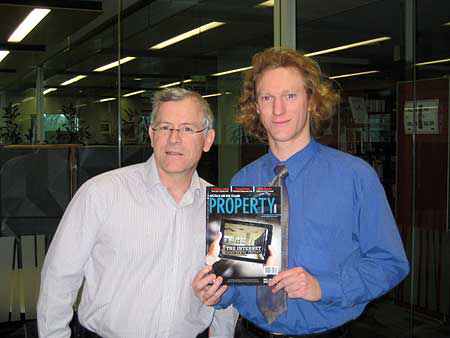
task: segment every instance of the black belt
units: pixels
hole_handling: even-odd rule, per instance
[[[252,333],[256,334],[258,337],[265,338],[283,338],[300,337],[309,338],[307,337],[316,338],[343,338],[348,337],[350,324],[347,323],[339,327],[328,330],[323,332],[317,333],[308,334],[300,335],[286,335],[266,332],[251,322],[242,317],[242,323],[241,321],[242,328],[247,330]]]

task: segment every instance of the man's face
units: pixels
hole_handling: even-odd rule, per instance
[[[260,116],[260,120],[267,132],[269,145],[288,146],[300,147],[305,145],[309,142],[310,138],[309,118],[308,107],[309,99],[304,85],[304,81],[303,77],[298,70],[292,67],[278,67],[280,68],[270,69],[263,72],[256,85],[257,101],[258,112]]]
[[[181,133],[177,130],[155,131],[150,127],[149,134],[154,152],[155,160],[160,176],[168,177],[181,176],[185,175],[188,177],[193,174],[203,151],[208,152],[214,140],[215,135],[213,130],[190,134],[185,133]],[[203,120],[204,116],[201,107],[196,98],[188,97],[183,100],[164,102],[160,105],[158,113],[152,126],[154,127],[163,126],[170,128],[179,128],[188,127],[195,131],[204,129]]]

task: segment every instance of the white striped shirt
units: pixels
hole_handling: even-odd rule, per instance
[[[116,337],[127,338],[141,337],[150,338],[187,338],[194,337],[210,325],[213,318],[214,308],[203,305],[195,295],[191,287],[192,278],[204,266],[205,246],[205,188],[208,184],[194,173],[191,185],[178,205],[160,181],[153,156],[147,162],[111,171],[91,179],[79,189],[64,214],[46,257],[41,278],[41,287],[38,305],[38,325],[40,337],[70,337],[69,322],[72,316],[72,306],[84,276],[84,284],[79,311],[79,318],[82,325],[103,337],[112,338]],[[214,337],[233,337],[234,326],[237,315],[234,309],[215,311],[213,326]]]

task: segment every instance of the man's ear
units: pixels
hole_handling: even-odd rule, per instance
[[[206,152],[208,152],[213,144],[214,143],[215,135],[215,130],[213,129],[209,129],[211,130],[208,130],[203,147],[203,151]]]
[[[151,143],[152,148],[153,146],[153,142],[154,132],[151,127],[150,125],[148,129],[148,133]]]

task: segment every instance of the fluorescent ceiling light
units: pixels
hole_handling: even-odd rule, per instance
[[[52,92],[57,91],[57,88],[49,88],[43,91],[44,96],[45,95]]]
[[[115,100],[118,98],[110,97],[112,98],[107,98],[101,99],[95,102],[103,103],[101,102],[106,102]]]
[[[124,95],[123,96],[123,97],[127,97],[140,94],[145,92],[145,90],[138,90],[140,91],[136,91],[128,93]]]
[[[221,26],[225,24],[224,22],[216,22],[214,21],[196,28],[189,31],[181,34],[162,42],[150,47],[150,49],[161,49],[177,43],[181,41],[202,33],[214,28]]]
[[[384,41],[390,40],[392,38],[390,37],[387,36],[383,37],[367,40],[362,41],[346,45],[340,46],[333,48],[315,52],[305,54],[305,56],[310,57],[325,54],[343,50],[349,49],[366,45],[369,45]]]
[[[442,59],[430,61],[427,62],[417,63],[416,66],[421,66],[433,64],[448,62],[450,62],[450,58],[446,59]]]
[[[87,106],[87,104],[78,104],[80,105],[75,105],[75,108],[81,108]]]
[[[30,101],[34,99],[34,97],[27,97],[23,99],[22,102],[23,103]]]
[[[346,74],[333,76],[329,77],[330,79],[334,79],[350,77],[362,75],[372,74],[377,73],[379,73],[379,71],[375,70],[371,71],[367,71],[363,72],[353,73]]]
[[[215,94],[202,95],[203,98],[215,97],[223,95],[223,93],[213,93]]]
[[[78,75],[73,78],[66,81],[60,84],[61,86],[65,86],[81,80],[87,77],[86,75]]]
[[[221,76],[238,72],[240,72],[254,68],[251,66],[247,66],[249,67],[245,67],[236,69],[215,73],[210,76]]]
[[[361,46],[373,44],[384,41],[390,40],[392,38],[385,36],[387,37],[382,37],[358,42],[333,48],[315,52],[305,54],[305,56],[310,57],[329,53],[342,50],[353,48]],[[240,72],[251,69],[253,67],[251,66],[247,67],[245,67],[222,72],[220,72],[210,75],[213,76],[221,76],[238,72]]]
[[[143,79],[141,78],[134,78],[135,81],[141,81]]]
[[[132,57],[128,56],[128,57],[123,58],[118,61],[113,62],[103,66],[94,69],[95,72],[102,72],[118,66],[120,61],[120,64],[124,64],[135,59],[136,59],[136,57]]]
[[[450,22],[446,22],[448,23],[444,23],[443,26],[450,26]]]
[[[179,85],[183,83],[188,83],[192,82],[192,79],[186,79],[188,80],[173,82],[168,84],[162,85],[157,88],[159,88],[164,89],[162,88],[167,88]]]
[[[5,57],[11,52],[7,51],[0,51],[0,62],[2,62]]]
[[[274,0],[270,0],[262,2],[255,7],[274,7]]]
[[[21,42],[45,17],[50,11],[49,9],[33,9],[10,36],[8,39],[8,42]]]

